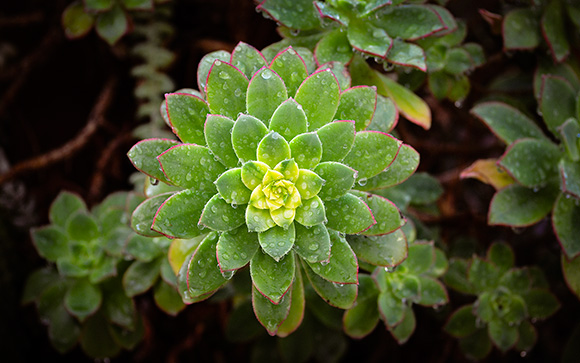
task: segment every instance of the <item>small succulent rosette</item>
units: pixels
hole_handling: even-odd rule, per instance
[[[385,251],[372,261],[387,266],[398,264],[388,248],[406,249],[406,240],[399,228],[405,223],[397,207],[386,198],[353,189],[370,184],[379,189],[400,183],[413,174],[418,164],[418,153],[389,134],[372,130],[388,114],[378,106],[375,87],[351,86],[345,67],[335,64],[315,69],[312,53],[305,49],[285,48],[269,63],[257,49],[241,42],[231,54],[221,51],[209,54],[200,62],[198,73],[199,91],[167,94],[164,108],[171,128],[181,141],[162,139],[148,139],[137,143],[128,154],[135,167],[152,178],[157,186],[148,199],[135,210],[132,223],[137,233],[185,239],[202,238],[189,256],[182,256],[185,261],[178,276],[178,285],[184,301],[189,303],[207,298],[228,281],[235,272],[249,263],[254,289],[254,309],[258,319],[273,335],[288,317],[287,330],[295,329],[300,323],[304,307],[302,269],[322,298],[336,306],[348,309],[356,299],[358,267],[355,251],[368,251],[373,248]],[[347,242],[348,235],[361,236],[355,241]]]
[[[488,249],[486,259],[475,256],[471,259],[451,259],[448,271],[444,279],[446,285],[460,292],[470,295],[477,295],[477,300],[473,303],[462,306],[452,314],[444,328],[446,332],[459,339],[459,347],[469,358],[479,360],[488,355],[494,345],[503,352],[516,348],[524,357],[533,347],[537,339],[537,331],[533,324],[538,320],[545,319],[554,314],[560,307],[558,300],[549,290],[549,285],[542,271],[535,267],[514,268],[514,256],[512,248],[503,243],[495,243]]]

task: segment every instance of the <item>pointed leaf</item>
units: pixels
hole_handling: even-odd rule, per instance
[[[377,305],[378,290],[371,277],[367,275],[360,275],[359,292],[357,298],[357,304],[352,308],[345,312],[343,320],[345,333],[354,338],[361,338],[371,333],[376,326],[379,320],[379,313]]]
[[[269,299],[261,294],[255,286],[252,287],[252,302],[255,315],[258,320],[266,329],[271,336],[276,335],[279,326],[285,321],[289,314],[291,306],[291,293],[284,295],[277,304],[272,303]]]
[[[102,294],[100,289],[96,286],[92,284],[86,279],[79,279],[68,290],[64,298],[64,303],[66,308],[73,316],[77,317],[80,321],[84,321],[87,317],[95,313],[100,307],[102,300]]]
[[[151,237],[159,236],[158,232],[152,230],[153,221],[158,210],[167,199],[173,195],[173,193],[164,193],[147,199],[134,210],[131,219],[131,226],[135,232],[141,235]]]
[[[556,297],[551,293],[547,290],[541,289],[533,289],[528,292],[522,295],[528,310],[529,316],[536,319],[546,319],[552,315],[560,308],[560,304]]]
[[[78,211],[88,211],[85,203],[78,195],[68,192],[64,191],[59,193],[59,194],[52,203],[50,207],[49,214],[49,219],[52,223],[61,227],[65,227],[70,216],[74,213]]]
[[[260,69],[265,66],[267,66],[267,62],[262,53],[252,46],[248,44],[243,42],[239,42],[234,49],[231,56],[231,64],[238,69],[244,73],[248,79],[251,79],[254,74]]]
[[[268,130],[263,122],[252,116],[248,115],[240,115],[235,123],[232,132],[232,143],[236,154],[242,163],[252,160],[256,160],[256,150],[260,142],[268,132]]]
[[[205,132],[205,140],[210,150],[220,161],[225,166],[231,168],[238,166],[238,158],[233,148],[231,135],[234,125],[234,121],[226,117],[218,115],[207,115],[204,128]]]
[[[561,180],[561,186],[562,192],[566,193],[567,196],[570,195],[576,198],[580,198],[580,163],[571,161],[565,157],[561,159],[559,165],[559,169]]]
[[[363,131],[356,134],[353,147],[345,158],[344,163],[358,171],[357,177],[360,184],[362,180],[375,176],[388,167],[395,159],[402,143],[398,140],[387,134],[374,131]]]
[[[301,30],[311,29],[319,26],[319,19],[317,11],[310,0],[265,0],[257,7],[257,11],[264,11],[272,18],[280,22],[286,26],[295,29],[303,29]],[[288,10],[292,8],[292,12]]]
[[[393,101],[389,98],[385,97],[381,95],[377,95],[377,105],[372,119],[370,125],[368,125],[367,130],[372,131],[377,131],[381,132],[388,133],[396,126],[399,116],[397,109]]]
[[[359,235],[353,236],[349,236],[348,240],[352,248],[355,252],[358,258],[373,265],[384,266],[394,266],[399,264],[407,258],[407,241],[404,234],[400,229],[389,234],[378,236],[365,236]]]
[[[402,144],[396,157],[392,163],[386,170],[367,180],[366,183],[361,184],[362,178],[355,186],[356,189],[363,191],[370,191],[387,188],[400,184],[409,178],[416,170],[419,164],[419,154],[415,149],[408,145]]]
[[[295,222],[296,240],[294,244],[294,249],[298,255],[307,261],[313,263],[325,261],[328,261],[330,257],[331,245],[330,236],[328,231],[324,224],[319,224],[308,228],[296,223]]]
[[[315,167],[320,162],[323,152],[321,140],[316,132],[309,133],[305,133],[297,136],[292,139],[289,144],[292,156],[298,163],[301,168],[308,169]]]
[[[474,286],[477,291],[482,292],[496,287],[499,281],[500,276],[500,270],[496,266],[491,263],[480,258],[474,258],[468,271],[468,279],[470,283]]]
[[[156,239],[135,234],[134,234],[127,240],[126,250],[127,254],[131,256],[140,261],[147,262],[152,260],[164,253],[164,246]]]
[[[290,253],[283,257],[277,261],[260,250],[255,254],[250,263],[250,268],[252,280],[254,285],[258,291],[274,304],[279,304],[284,296],[288,291],[295,275],[295,267],[294,254]]]
[[[217,245],[217,257],[221,272],[240,269],[246,265],[253,257],[256,253],[259,247],[258,237],[257,233],[249,232],[245,226],[242,226],[234,230],[222,233],[219,238]]]
[[[164,173],[169,181],[174,184],[186,188],[196,188],[209,189],[208,184],[212,184],[226,169],[219,161],[215,160],[209,149],[205,147],[191,144],[180,144],[169,149],[157,157],[160,163]]]
[[[96,27],[97,34],[111,45],[114,45],[122,36],[126,34],[129,29],[129,23],[125,13],[120,5],[115,5],[111,10],[100,14],[97,19]]]
[[[263,138],[260,142],[257,149],[257,159],[273,168],[280,162],[290,158],[291,152],[288,142],[279,134],[276,132],[272,131]]]
[[[50,261],[55,262],[59,257],[67,255],[69,253],[68,238],[64,232],[64,230],[54,225],[44,226],[45,227],[31,229],[31,236],[35,247],[40,256]]]
[[[352,234],[359,233],[367,229],[377,223],[370,209],[366,203],[359,198],[349,193],[348,193],[337,199],[325,202],[325,207],[328,212],[326,213],[328,221],[327,227],[347,234]]]
[[[302,204],[296,209],[296,213],[295,220],[304,226],[309,227],[322,223],[326,220],[326,216],[324,203],[322,201],[317,195],[312,198],[308,199],[302,199]]]
[[[400,344],[404,344],[410,337],[413,333],[415,329],[416,325],[416,319],[413,311],[410,306],[406,305],[405,308],[404,317],[402,321],[396,326],[392,328],[391,333],[396,340]]]
[[[158,281],[158,282],[154,289],[154,300],[157,306],[169,315],[176,316],[179,312],[185,308],[185,305],[177,292],[174,287],[168,284],[163,281]]]
[[[568,55],[570,51],[570,45],[567,38],[566,30],[564,26],[562,5],[560,1],[550,1],[545,8],[541,21],[542,31],[544,37],[550,48],[553,58],[555,62],[562,62]]]
[[[524,319],[521,323],[518,328],[519,338],[517,343],[515,347],[518,351],[528,352],[532,349],[536,342],[538,338],[538,334],[534,326],[528,321]]]
[[[316,132],[318,135],[322,144],[322,157],[321,161],[341,161],[350,151],[353,146],[355,138],[355,123],[350,121],[335,121],[322,127]]]
[[[77,241],[91,241],[98,237],[100,233],[98,224],[94,217],[86,212],[78,211],[72,214],[67,221],[66,230],[67,235],[70,240]]]
[[[147,139],[139,142],[130,149],[127,155],[133,164],[137,169],[155,179],[168,183],[168,181],[164,175],[158,160],[155,158],[172,147],[178,145],[178,142],[174,140],[164,139]]]
[[[435,11],[427,7],[419,5],[403,5],[401,6],[390,6],[380,13],[378,18],[376,24],[385,30],[391,37],[409,40],[414,40],[422,38],[444,29],[445,25]]]
[[[199,223],[215,231],[230,231],[244,224],[244,216],[245,212],[243,208],[234,207],[229,203],[218,195],[214,195],[207,203],[204,208],[200,218]]]
[[[418,276],[420,283],[421,289],[421,293],[420,299],[416,302],[420,305],[434,307],[443,305],[449,303],[449,298],[446,290],[442,283],[437,280],[430,277],[422,276]]]
[[[339,105],[340,91],[340,87],[336,78],[330,70],[323,70],[314,73],[307,78],[300,86],[296,94],[295,99],[302,106],[307,118],[309,131],[316,130],[329,123],[333,118]],[[320,102],[321,98],[325,102]]]
[[[270,69],[275,72],[281,77],[285,84],[287,91],[289,97],[294,97],[300,85],[308,76],[308,71],[305,63],[301,56],[291,47],[287,47],[275,56],[270,65]]]
[[[189,266],[187,274],[187,285],[189,296],[201,296],[216,290],[228,281],[222,274],[219,268],[216,256],[216,246],[218,239],[218,233],[212,232],[202,241],[192,257]]]
[[[505,153],[498,161],[498,165],[502,167],[518,182],[523,185],[531,188],[535,188],[544,186],[553,178],[557,175],[557,164],[561,156],[561,152],[558,146],[547,140],[525,139],[519,139],[508,147]]]
[[[406,306],[401,299],[392,294],[392,292],[388,291],[384,291],[379,294],[378,299],[378,308],[382,319],[385,323],[389,329],[401,323],[403,320]]]
[[[223,62],[218,59],[214,61],[208,76],[205,91],[211,114],[219,114],[234,119],[241,112],[246,112],[246,94],[249,82],[245,75],[229,63]]]
[[[200,219],[203,209],[208,200],[216,193],[213,191],[208,191],[189,189],[175,194],[165,201],[158,210],[151,228],[156,231],[165,235],[180,238],[193,238],[203,233],[197,224]]]
[[[504,170],[497,166],[497,159],[482,159],[476,161],[467,168],[462,171],[460,175],[460,179],[470,178],[474,178],[492,186],[497,190],[501,189],[514,183],[514,179]]]
[[[503,19],[503,27],[502,31],[505,50],[534,49],[539,45],[541,38],[537,17],[532,8],[523,8],[510,11]]]
[[[494,320],[489,323],[488,328],[488,333],[492,341],[500,350],[504,352],[508,350],[515,345],[519,337],[518,330],[517,326],[511,326],[504,322],[500,320]]]
[[[322,200],[330,200],[338,198],[342,196],[353,187],[357,172],[353,169],[343,164],[336,162],[324,162],[317,165],[314,170],[325,182],[318,195]]]
[[[573,161],[578,162],[580,159],[580,146],[577,141],[578,138],[577,135],[580,134],[580,125],[578,121],[573,118],[569,118],[560,126],[559,131],[559,136],[561,140],[562,140],[569,158]],[[577,112],[580,112],[580,97],[577,97]],[[580,120],[580,115],[578,117]]]
[[[332,61],[337,61],[346,64],[349,62],[353,55],[353,51],[344,28],[341,27],[325,34],[317,44],[314,53],[319,64],[323,64]]]
[[[280,104],[274,112],[270,121],[269,130],[277,132],[287,140],[291,140],[298,135],[307,132],[308,125],[306,117],[301,105],[300,105],[292,98],[289,99]]]
[[[465,305],[454,312],[449,318],[444,328],[446,332],[457,338],[462,338],[468,336],[472,334],[477,330],[476,323],[476,317],[473,313],[473,305]]]
[[[93,15],[85,12],[83,4],[79,1],[75,1],[65,8],[64,12],[63,12],[61,21],[67,38],[74,39],[85,36],[93,27],[95,19]]]
[[[377,97],[376,88],[365,86],[356,86],[346,90],[341,94],[339,106],[334,117],[337,120],[351,120],[355,121],[355,126],[357,132],[363,130],[370,124],[376,107]]]
[[[302,322],[305,310],[305,295],[302,274],[298,268],[296,271],[295,280],[292,285],[291,296],[291,306],[287,317],[279,327],[277,334],[280,337],[284,338],[298,329]]]
[[[264,67],[256,73],[250,81],[247,92],[246,104],[248,113],[259,119],[267,125],[268,125],[273,114],[280,104],[288,98],[287,91],[283,81],[278,74],[266,67]]]
[[[127,296],[132,297],[144,293],[152,287],[159,277],[159,269],[161,261],[159,259],[148,262],[134,261],[125,272],[123,276],[123,286]]]
[[[515,259],[513,251],[510,246],[505,243],[499,242],[494,242],[490,247],[487,252],[486,257],[489,261],[496,265],[500,270],[500,271],[505,272],[513,267]]]
[[[329,281],[341,284],[354,284],[358,282],[358,266],[356,256],[349,245],[344,238],[340,236],[338,232],[334,231],[329,231],[331,242],[331,253],[329,262],[324,262],[326,261],[316,263],[306,262],[314,272],[323,278]]]
[[[361,19],[350,19],[350,21],[347,30],[347,36],[350,43],[354,48],[364,53],[382,58],[386,57],[392,45],[392,39],[383,28],[372,25],[372,23]]]
[[[204,132],[204,123],[209,112],[209,108],[206,102],[202,99],[193,95],[184,93],[172,93],[165,95],[167,115],[170,121],[173,132],[185,143],[192,143],[205,145]]]
[[[383,85],[384,91],[383,93],[379,87],[378,90],[382,95],[390,97],[395,103],[400,113],[410,121],[426,129],[429,129],[431,125],[431,112],[427,104],[419,97],[411,91],[387,77],[379,73],[379,77]]]
[[[550,211],[555,201],[556,195],[550,188],[542,189],[536,192],[534,190],[514,184],[507,187],[497,192],[492,199],[489,210],[488,221],[489,225],[506,225],[516,227],[522,227],[534,224],[546,216]]]
[[[197,78],[198,88],[201,92],[205,92],[206,87],[209,74],[214,62],[218,60],[225,63],[229,62],[231,58],[231,54],[223,50],[219,50],[207,54],[202,58],[198,66],[197,73]]]
[[[545,122],[548,128],[554,135],[559,136],[558,128],[569,118],[574,118],[577,116],[576,111],[576,93],[569,83],[565,80],[555,76],[547,75],[542,77],[542,85],[540,97],[540,108]]]
[[[377,223],[367,230],[366,230],[361,234],[374,236],[388,234],[400,228],[404,224],[404,220],[402,219],[398,209],[393,202],[381,196],[375,195],[368,193],[356,191],[352,190],[350,193],[362,199],[369,207]]]
[[[302,265],[311,284],[314,289],[322,299],[326,301],[330,305],[342,309],[347,309],[352,307],[357,297],[358,287],[356,284],[340,284],[331,282],[321,277],[311,269],[307,263],[303,261]]]
[[[291,223],[288,227],[284,228],[278,226],[274,226],[266,231],[258,233],[259,243],[263,251],[275,260],[278,261],[292,249],[295,241],[295,230],[294,223]]]
[[[411,67],[426,72],[427,68],[425,51],[420,47],[414,44],[395,39],[393,42],[393,46],[387,55],[387,59],[390,63],[406,67]]]
[[[98,358],[105,358],[117,355],[122,348],[115,342],[111,332],[111,325],[101,316],[98,314],[91,317],[83,324],[80,336],[80,344],[84,353],[90,357],[97,359]]]
[[[242,181],[242,168],[235,168],[227,171],[220,176],[216,181],[216,187],[221,197],[228,203],[234,205],[247,204],[250,198],[251,192]]]
[[[577,237],[580,236],[580,223],[578,223],[580,216],[580,207],[576,204],[578,203],[577,199],[569,197],[564,194],[560,194],[554,206],[552,217],[552,222],[554,230],[565,255],[569,258],[573,258],[580,254],[580,239]]]
[[[248,204],[245,217],[248,230],[252,232],[263,232],[275,226],[276,224],[272,218],[269,210],[256,208]]]

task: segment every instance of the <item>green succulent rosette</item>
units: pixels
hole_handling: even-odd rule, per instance
[[[272,335],[285,324],[293,326],[283,328],[291,331],[300,324],[304,306],[303,281],[299,276],[303,270],[316,291],[332,305],[343,308],[351,307],[357,296],[358,262],[346,235],[362,236],[355,247],[369,255],[374,240],[399,232],[404,221],[395,205],[386,198],[367,192],[399,184],[413,174],[419,161],[417,152],[389,134],[375,130],[382,127],[381,120],[391,116],[377,101],[376,88],[367,86],[350,87],[350,79],[344,66],[315,69],[312,53],[305,49],[285,48],[269,63],[257,49],[241,42],[231,54],[221,51],[210,53],[201,60],[198,71],[199,91],[166,94],[167,121],[180,140],[150,139],[137,143],[127,154],[136,168],[153,178],[155,192],[133,212],[132,226],[140,234],[184,239],[199,238],[203,240],[184,259],[177,283],[184,302],[190,303],[208,298],[238,270],[249,264],[254,289],[253,303],[256,316]],[[373,259],[375,265],[391,266],[400,263],[387,253]],[[407,249],[404,237],[388,247],[403,250]],[[373,188],[364,188],[369,181]]]

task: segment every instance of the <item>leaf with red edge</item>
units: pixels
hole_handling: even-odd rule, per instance
[[[187,273],[187,287],[189,295],[195,297],[205,295],[218,289],[228,281],[222,274],[219,268],[216,256],[216,246],[218,239],[218,233],[212,232],[201,242],[191,259]]]
[[[515,184],[513,184],[497,192],[492,199],[489,210],[488,221],[489,225],[505,225],[515,227],[525,227],[536,223],[546,216],[551,210],[558,193],[551,188],[547,188],[536,191],[532,189]]]
[[[139,142],[132,147],[127,154],[127,155],[135,167],[140,171],[151,177],[164,182],[165,183],[170,183],[165,176],[157,158],[158,156],[172,147],[180,144],[177,141],[168,139],[147,139]]]
[[[230,63],[235,67],[244,73],[249,80],[256,72],[263,67],[268,65],[266,60],[260,51],[248,44],[243,42],[239,42],[234,49],[231,55],[231,59]]]
[[[476,161],[467,168],[462,171],[460,175],[460,179],[474,178],[484,183],[491,185],[497,190],[501,189],[514,183],[514,179],[502,169],[497,166],[497,159],[481,159]]]
[[[268,127],[270,119],[280,104],[285,101],[288,97],[287,91],[284,82],[279,75],[267,67],[264,67],[256,72],[250,81],[247,89],[246,102],[247,112],[251,115],[261,120]]]
[[[377,100],[377,95],[376,88],[367,86],[357,86],[344,90],[340,96],[340,102],[334,118],[337,120],[351,120],[355,121],[355,127],[356,131],[364,130],[370,123],[373,117],[375,111]]]
[[[308,0],[265,0],[255,9],[258,11],[265,11],[269,17],[281,23],[290,28],[304,30],[316,28],[320,25],[318,13],[312,1]]]
[[[160,236],[158,232],[152,230],[153,221],[158,210],[167,199],[173,195],[173,193],[164,193],[147,199],[134,209],[131,219],[131,226],[135,232],[141,235],[149,237],[155,237]]]
[[[350,151],[354,143],[355,137],[355,123],[352,121],[335,121],[325,125],[316,131],[317,134],[322,144],[322,154],[321,161],[340,161],[344,159]]]
[[[222,233],[219,238],[217,246],[217,257],[220,268],[223,271],[227,271],[236,270],[245,266],[255,255],[259,248],[258,236],[257,233],[249,232],[248,231],[246,226],[242,226],[231,231]]]
[[[342,309],[347,309],[352,307],[356,299],[358,291],[358,284],[339,284],[331,282],[321,277],[312,270],[306,262],[302,261],[302,265],[311,284],[314,289],[319,296],[330,305]]]
[[[537,16],[532,8],[521,8],[513,10],[506,14],[503,20],[503,27],[502,32],[504,45],[504,49],[509,50],[517,50],[534,49],[539,45],[541,38]]]
[[[300,85],[308,76],[308,70],[305,62],[298,52],[291,47],[288,47],[277,54],[272,61],[270,65],[270,69],[277,73],[281,77],[285,84],[289,96],[294,97]]]
[[[358,283],[358,265],[356,256],[347,242],[338,232],[329,229],[329,233],[331,241],[331,252],[329,261],[318,262],[314,263],[306,261],[307,263],[314,272],[324,279],[335,283],[344,284],[354,284]]]
[[[344,28],[338,28],[325,34],[317,44],[314,52],[316,59],[319,64],[323,64],[332,61],[337,61],[345,64],[349,62],[354,53],[348,39]]]
[[[379,319],[379,313],[377,303],[377,299],[379,292],[371,277],[367,275],[360,275],[359,292],[357,298],[357,304],[353,307],[345,312],[343,319],[345,333],[351,337],[356,338],[362,338],[372,332],[378,323]]]
[[[363,191],[370,191],[388,188],[400,184],[413,175],[419,164],[419,154],[415,149],[408,145],[402,144],[395,159],[388,168],[375,176],[370,178],[364,183],[360,183],[355,184],[354,188]]]
[[[423,38],[445,29],[446,25],[435,11],[429,7],[418,5],[404,5],[400,6],[391,6],[380,12],[375,23],[382,28],[393,38],[408,40],[415,40]]]
[[[555,62],[561,62],[566,59],[570,51],[570,45],[567,38],[563,16],[563,11],[561,2],[557,0],[549,2],[545,8],[541,21],[541,26],[543,35],[550,49]]]
[[[267,330],[269,335],[273,336],[277,334],[278,329],[286,319],[288,316],[290,311],[292,299],[291,292],[283,296],[277,304],[274,304],[260,293],[254,285],[252,291],[252,303],[255,315],[259,322]]]
[[[344,163],[358,171],[357,180],[361,184],[369,178],[378,174],[387,168],[395,159],[402,144],[402,142],[387,134],[375,131],[364,131],[356,133],[353,147],[344,159]]]
[[[561,180],[561,188],[563,192],[568,194],[580,200],[580,164],[577,162],[573,162],[566,158],[562,158],[559,164],[559,168]]]
[[[274,304],[279,304],[284,296],[288,291],[294,279],[295,271],[295,266],[294,253],[290,252],[278,261],[266,254],[261,250],[255,254],[250,263],[250,271],[253,283],[258,291]]]
[[[573,258],[580,255],[580,208],[577,204],[578,200],[575,198],[560,194],[554,206],[552,217],[552,222],[555,233],[567,258]]]
[[[183,93],[171,93],[165,95],[167,115],[170,121],[173,132],[185,143],[193,143],[201,145],[205,145],[204,132],[204,124],[210,108],[204,100],[191,94]]]
[[[97,34],[111,45],[113,45],[123,36],[129,31],[129,22],[123,9],[119,5],[115,5],[111,10],[98,15],[96,26]]]
[[[210,69],[205,90],[207,100],[209,104],[210,112],[214,114],[219,114],[234,119],[242,112],[246,112],[246,94],[249,82],[247,77],[239,70],[230,64],[223,62],[218,59],[214,61],[213,65]]]
[[[366,203],[359,198],[349,193],[348,193],[337,199],[325,202],[326,214],[328,220],[327,227],[334,230],[348,234],[352,234],[359,233],[367,229],[376,224],[376,221],[370,209]]]
[[[354,235],[348,237],[349,243],[359,259],[373,265],[379,266],[392,267],[398,265],[406,259],[408,255],[407,239],[403,231],[399,229],[389,234],[377,236],[372,236]]]
[[[393,45],[387,56],[387,60],[391,63],[402,66],[411,67],[426,72],[427,68],[425,52],[422,48],[412,43],[402,41],[398,39],[393,40]]]
[[[340,93],[340,87],[336,78],[329,69],[320,71],[314,73],[303,81],[296,93],[295,100],[302,106],[308,121],[310,131],[316,130],[329,123],[333,118],[339,105]],[[320,102],[321,96],[325,102]]]
[[[370,124],[367,128],[368,131],[377,131],[381,132],[388,133],[396,126],[399,116],[398,111],[393,101],[389,98],[385,97],[381,95],[378,95],[377,100],[377,104],[376,109]]]
[[[204,128],[205,130],[205,139],[210,150],[220,161],[223,165],[229,168],[235,168],[238,164],[238,158],[234,150],[231,136],[234,125],[234,121],[226,117],[219,115],[207,115]]]
[[[567,284],[570,291],[574,293],[580,301],[580,255],[572,259],[568,259],[563,253],[561,259],[562,267],[562,271]]]
[[[400,228],[404,224],[404,220],[402,219],[398,208],[394,203],[384,197],[360,191],[352,190],[350,193],[360,198],[366,202],[375,218],[377,222],[375,225],[360,234],[374,236],[388,234]]]
[[[203,57],[199,63],[197,71],[197,81],[198,87],[200,92],[205,93],[205,89],[207,84],[208,76],[213,64],[217,60],[226,63],[230,62],[231,57],[230,53],[223,50],[219,50],[207,54]]]
[[[568,81],[557,76],[547,75],[542,77],[542,86],[540,96],[540,108],[545,122],[549,130],[556,136],[560,136],[558,129],[567,119],[576,117],[576,93]]]
[[[224,166],[218,161],[214,159],[213,155],[207,147],[191,144],[180,144],[169,149],[157,157],[161,165],[164,174],[171,183],[186,188],[200,188],[205,190],[210,189],[208,184],[212,184],[225,170]]]
[[[382,28],[375,26],[370,22],[355,18],[350,20],[347,32],[347,36],[350,43],[354,48],[364,53],[382,58],[385,58],[392,47],[393,41],[387,32]]]
[[[292,285],[291,296],[291,306],[287,317],[279,327],[276,335],[283,338],[286,337],[298,329],[302,322],[305,310],[305,294],[302,274],[299,268],[296,271],[295,279]]]

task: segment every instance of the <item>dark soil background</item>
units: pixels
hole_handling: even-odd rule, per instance
[[[48,207],[60,190],[66,189],[80,194],[92,205],[113,191],[131,189],[128,176],[135,171],[125,154],[136,141],[130,133],[141,122],[135,116],[137,103],[133,95],[135,80],[128,73],[135,60],[130,57],[124,40],[112,48],[92,32],[81,40],[66,40],[60,25],[61,15],[69,0],[5,0],[0,3],[0,219],[0,362],[89,362],[78,347],[62,357],[50,345],[45,327],[39,322],[34,306],[21,306],[19,301],[25,279],[32,270],[44,264],[31,244],[27,228],[48,223]],[[494,189],[475,180],[459,180],[460,171],[478,158],[498,157],[504,148],[481,123],[471,117],[468,112],[474,101],[484,96],[486,84],[502,69],[521,69],[532,74],[535,58],[528,53],[507,57],[501,51],[501,37],[494,35],[478,13],[478,8],[500,12],[500,2],[489,0],[476,2],[453,0],[447,5],[455,16],[467,20],[470,30],[468,37],[484,46],[490,62],[472,74],[473,87],[469,98],[459,107],[448,101],[437,101],[424,89],[417,91],[432,107],[434,126],[427,132],[401,118],[397,129],[402,139],[420,152],[422,161],[419,170],[431,173],[443,183],[445,192],[439,203],[441,217],[417,214],[429,225],[439,227],[443,246],[453,246],[458,239],[473,241],[481,252],[495,240],[509,241],[516,251],[516,265],[536,264],[543,268],[563,306],[554,317],[536,324],[539,332],[539,344],[524,358],[512,351],[503,355],[495,349],[486,361],[554,362],[559,360],[568,336],[580,318],[580,304],[564,284],[559,265],[560,248],[547,220],[524,230],[490,227],[486,223],[486,212]],[[178,88],[196,87],[196,66],[205,53],[219,49],[232,50],[238,41],[245,41],[260,49],[279,39],[273,22],[256,13],[251,0],[175,0],[172,22],[176,32],[168,47],[178,56],[168,72]],[[137,298],[138,309],[146,316],[146,338],[133,352],[124,352],[111,362],[212,362],[249,361],[252,344],[233,344],[224,340],[223,331],[231,306],[227,302],[194,304],[175,317],[168,317],[157,309],[150,295]],[[450,291],[451,306],[439,311],[416,307],[417,330],[407,344],[400,347],[382,326],[361,341],[351,340],[343,362],[464,362],[456,341],[441,330],[449,312],[472,299]],[[60,153],[46,155],[64,145],[70,146]]]

